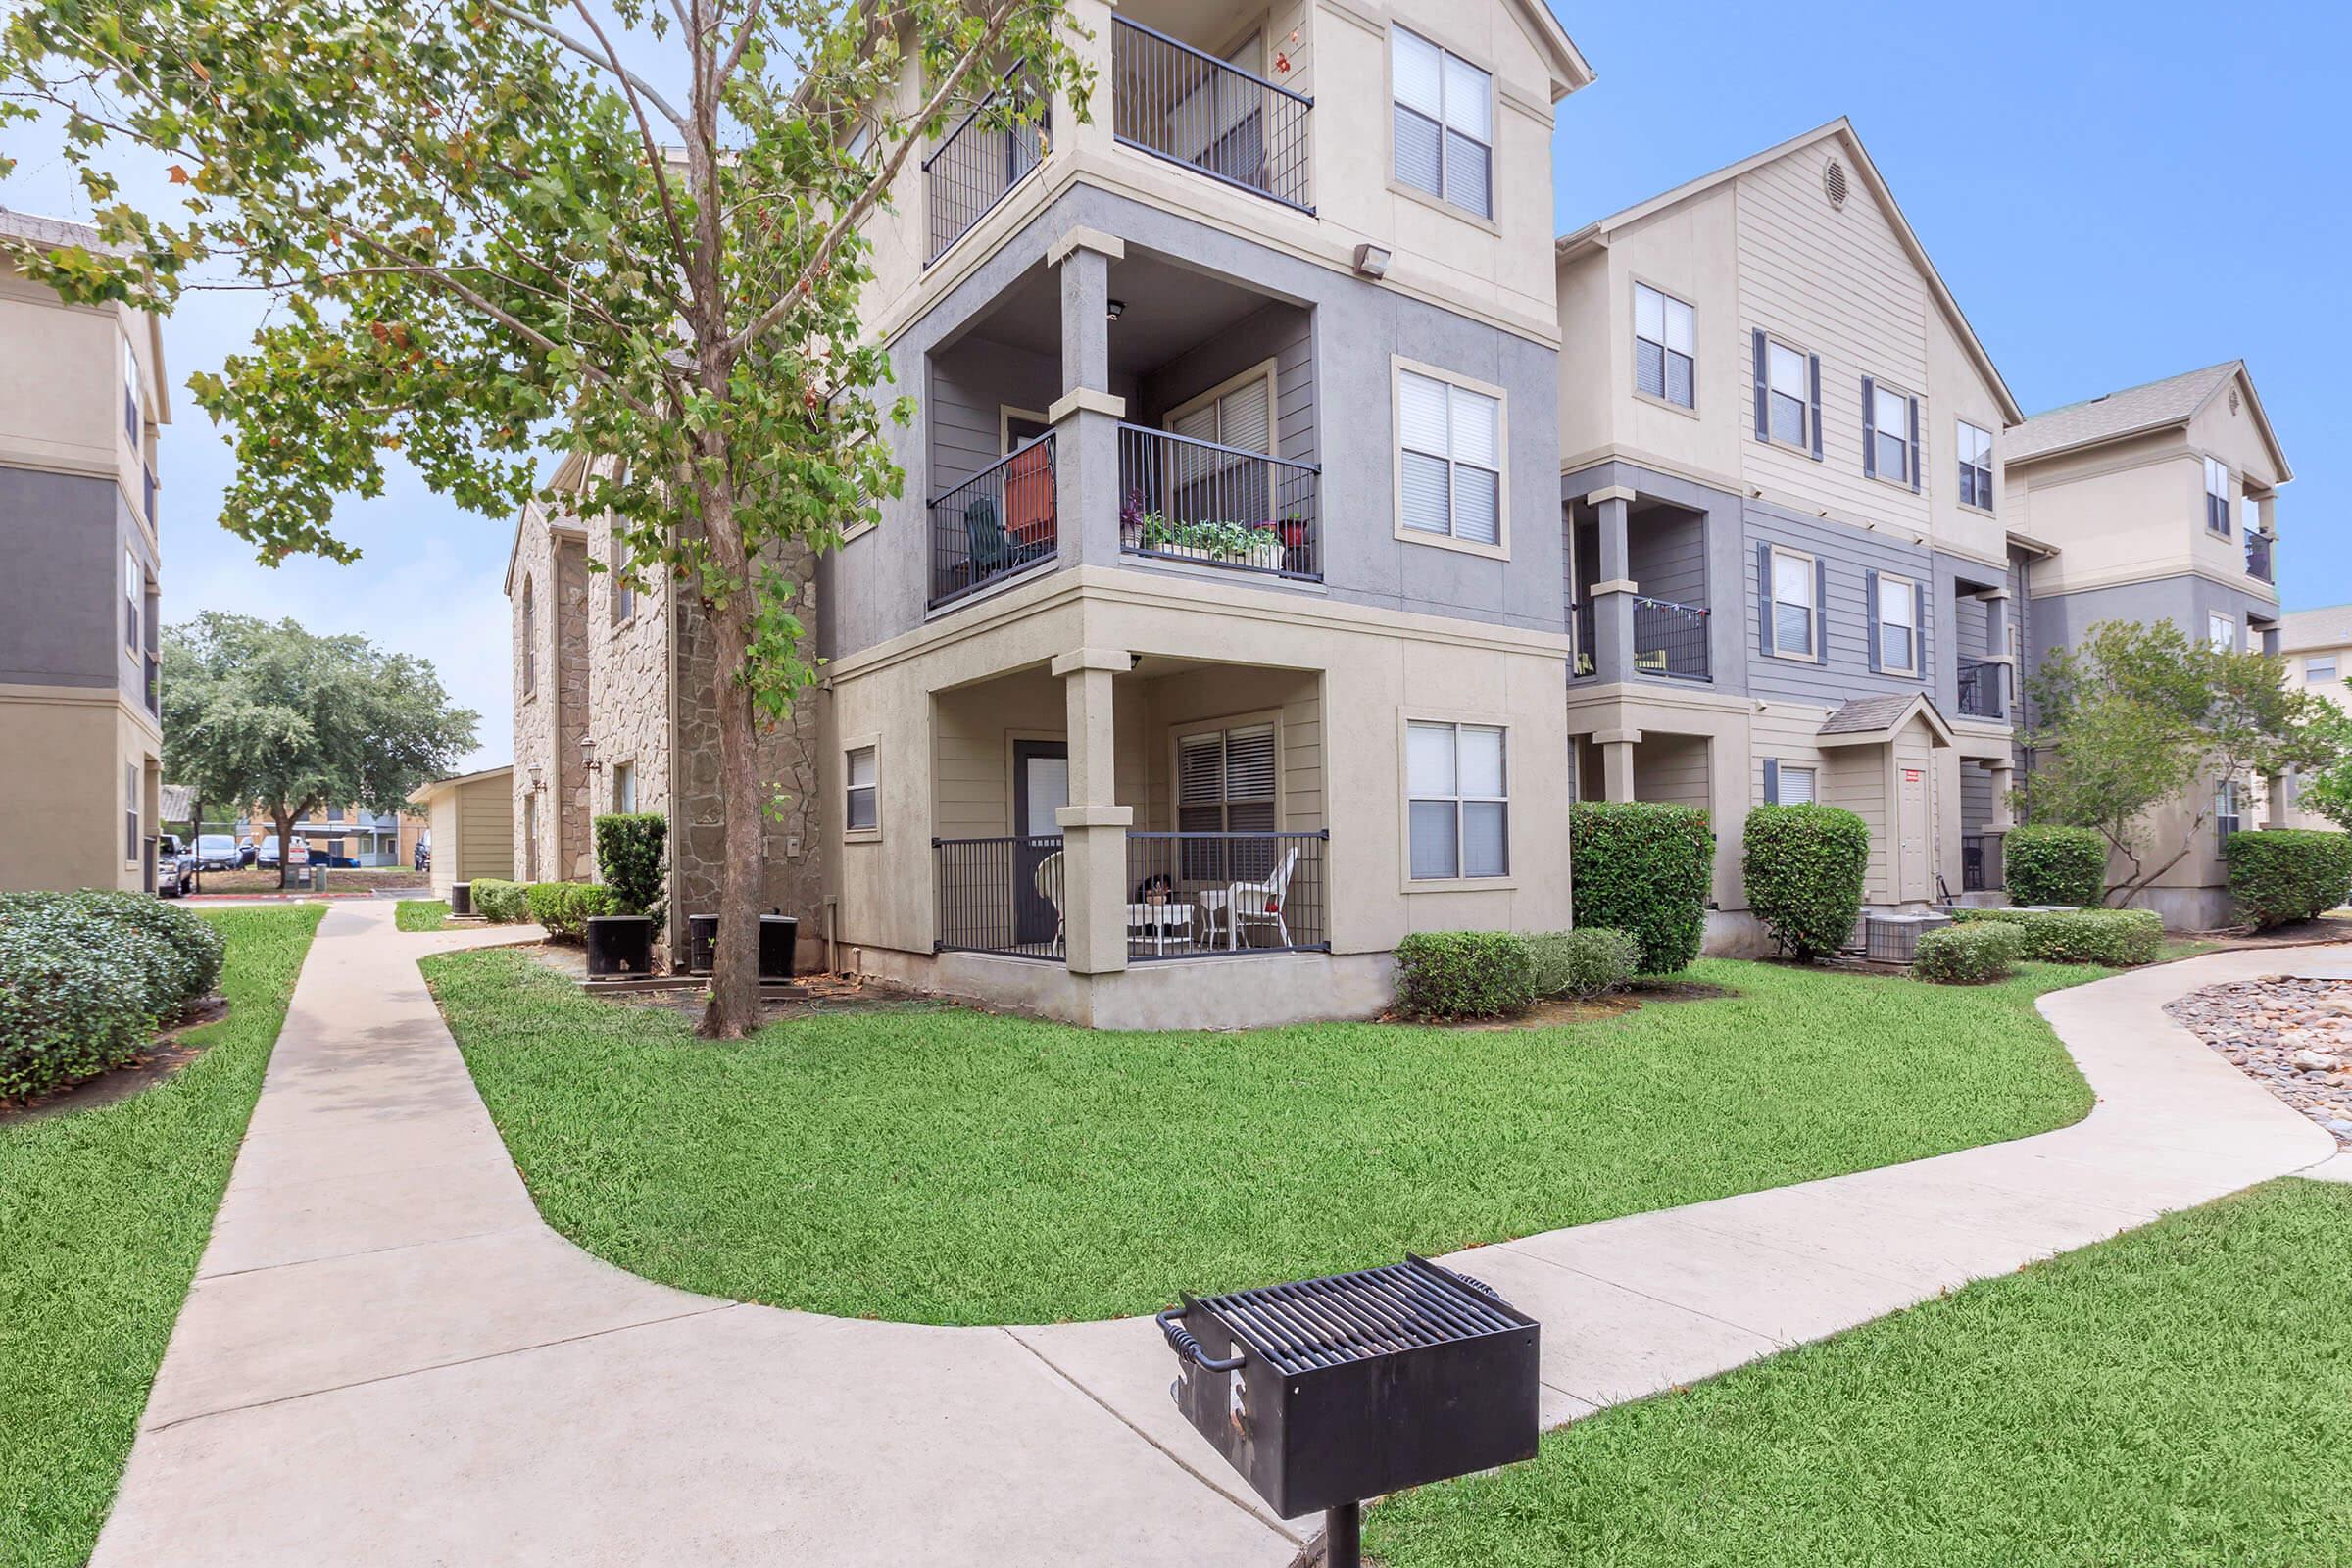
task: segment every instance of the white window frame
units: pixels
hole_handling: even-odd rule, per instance
[[[1225,876],[1259,878],[1271,875],[1280,855],[1279,835],[1287,830],[1284,771],[1285,737],[1279,710],[1197,720],[1172,728],[1168,735],[1171,824],[1178,833],[1261,833],[1268,836],[1262,852],[1245,844],[1225,847],[1180,840],[1175,869],[1188,883],[1200,884]],[[1270,773],[1265,794],[1233,793],[1232,745],[1235,738],[1263,736],[1270,750]],[[1212,740],[1217,744],[1215,798],[1185,798],[1184,758],[1188,743]],[[1261,808],[1268,821],[1264,827],[1233,821],[1234,808]],[[1214,826],[1196,818],[1188,823],[1187,812],[1213,811]]]
[[[1765,394],[1767,399],[1766,427],[1769,443],[1810,457],[1812,450],[1811,354],[1773,333],[1767,332]],[[1776,373],[1779,368],[1777,355],[1789,355],[1795,362],[1798,386],[1793,398],[1797,408],[1798,429],[1794,440],[1782,436],[1774,416],[1777,399],[1791,396],[1780,388]]]
[[[2210,646],[2218,651],[2234,652],[2242,651],[2243,633],[2242,626],[2228,616],[2217,612],[2208,612],[2208,641]]]
[[[612,771],[612,809],[616,812],[634,814],[638,809],[636,798],[637,771],[634,760],[613,762]]]
[[[1823,651],[1820,646],[1819,565],[1817,556],[1772,544],[1769,548],[1771,579],[1765,591],[1772,612],[1772,657],[1811,663],[1823,663]],[[1783,646],[1780,612],[1783,605],[1799,603],[1780,598],[1780,564],[1783,560],[1803,563],[1806,598],[1803,602],[1807,614],[1806,646],[1800,651],[1793,651]]]
[[[611,625],[615,628],[626,626],[636,617],[636,590],[627,577],[628,554],[618,519],[608,519],[607,546],[611,603]]]
[[[1921,611],[1922,601],[1919,581],[1905,576],[1881,571],[1878,577],[1878,612],[1873,634],[1878,640],[1879,662],[1881,673],[1915,676],[1921,673],[1920,645],[1924,640]],[[1896,664],[1887,658],[1886,634],[1888,628],[1898,626],[1904,631],[1909,642],[1910,658],[1907,663]],[[1911,597],[1911,617],[1899,622],[1887,612],[1889,585],[1899,587]]]
[[[1776,785],[1773,800],[1766,804],[1787,805],[1819,804],[1819,769],[1814,763],[1792,764],[1779,762],[1775,770]],[[1804,800],[1798,801],[1788,799],[1791,778],[1802,777],[1805,781]]]
[[[2230,496],[2230,471],[2224,462],[2207,455],[2203,460],[2206,532],[2224,539],[2231,537]]]
[[[881,839],[879,746],[878,736],[846,737],[842,747],[843,830],[845,842],[873,842]],[[871,820],[866,825],[855,825],[858,802],[862,794]],[[865,759],[870,781],[862,784],[858,782],[858,759]]]
[[[1637,398],[1682,413],[1696,415],[1695,307],[1672,293],[1637,278],[1633,280],[1634,386]],[[1653,393],[1641,386],[1641,349],[1647,342],[1657,349],[1660,368],[1660,391]],[[1673,362],[1678,355],[1688,363],[1689,403],[1671,397]],[[1660,336],[1652,340],[1641,328],[1645,294],[1659,301]],[[1676,314],[1679,310],[1686,323],[1688,350],[1674,349]]]
[[[1955,420],[1955,439],[1960,504],[1969,509],[1988,513],[1994,510],[1992,492],[1994,445],[1991,432],[1964,418]],[[1982,464],[1974,462],[1972,455],[1981,444],[1984,456]]]
[[[1420,30],[1393,25],[1389,55],[1391,112],[1388,122],[1390,141],[1388,165],[1390,188],[1417,199],[1440,205],[1471,220],[1494,228],[1495,196],[1499,186],[1495,142],[1499,98],[1494,70],[1440,43]],[[1440,98],[1435,121],[1425,109],[1405,103],[1398,93],[1396,60],[1398,36],[1437,53]],[[1397,158],[1397,118],[1401,114],[1435,125],[1438,137],[1438,190],[1403,179]],[[1460,201],[1453,193],[1448,139],[1456,136],[1485,150],[1487,174],[1482,208]],[[1456,69],[1484,78],[1486,136],[1482,138],[1454,123],[1452,95]]]
[[[536,677],[537,611],[535,597],[535,579],[531,574],[525,573],[521,612],[521,655],[522,661],[521,679],[522,697],[527,701],[535,699],[537,690]]]
[[[125,864],[136,865],[139,860],[142,847],[144,818],[139,765],[134,762],[125,762],[125,812],[126,842]]]
[[[1511,539],[1509,408],[1503,389],[1440,368],[1400,357],[1392,357],[1392,486],[1394,501],[1394,536],[1400,541],[1504,560],[1509,559]],[[1414,449],[1418,455],[1445,460],[1447,466],[1447,533],[1409,527],[1405,520],[1403,391],[1407,375],[1445,384],[1448,389],[1448,452],[1441,455]],[[1456,533],[1455,467],[1466,467],[1494,473],[1496,481],[1496,538],[1493,543],[1461,538]],[[1451,424],[1456,392],[1490,399],[1495,407],[1495,469],[1453,457]]]
[[[2303,674],[2306,682],[2327,681],[2331,682],[2339,679],[2337,656],[2331,654],[2325,656],[2306,656],[2303,662]]]
[[[1869,431],[1873,446],[1871,460],[1874,478],[1906,489],[1912,488],[1911,460],[1912,448],[1919,435],[1913,424],[1914,397],[1890,384],[1875,377],[1871,379],[1872,407],[1867,411]],[[1890,404],[1899,414],[1901,421],[1896,462],[1891,472],[1882,448],[1888,437],[1888,427],[1881,416]]]
[[[126,396],[125,436],[132,448],[144,458],[143,426],[144,421],[143,376],[140,368],[135,343],[126,333],[122,338],[124,354],[124,389]]]
[[[1488,714],[1438,714],[1425,711],[1400,712],[1399,749],[1401,885],[1407,893],[1452,890],[1498,890],[1515,886],[1512,813],[1510,808],[1511,726],[1503,717]],[[1448,876],[1416,877],[1413,870],[1412,828],[1413,805],[1450,803],[1454,809],[1454,872]],[[1476,873],[1462,871],[1464,807],[1500,806],[1502,817],[1502,866],[1498,871]],[[1416,729],[1449,731],[1454,764],[1451,792],[1415,791],[1411,775],[1412,736]],[[1496,734],[1500,742],[1501,794],[1464,794],[1460,774],[1460,735],[1467,730]]]
[[[141,632],[144,583],[144,570],[134,550],[125,545],[123,557],[124,564],[125,634],[126,647],[134,654],[141,651],[143,643]]]
[[[1263,383],[1266,414],[1266,450],[1258,456],[1273,459],[1272,447],[1279,445],[1279,383],[1277,359],[1269,358],[1170,409],[1162,417],[1162,429],[1176,435],[1179,421],[1207,407],[1217,409],[1217,435],[1211,439],[1220,447],[1230,446],[1223,424],[1224,401],[1254,382]],[[1225,499],[1240,499],[1228,493],[1223,476],[1245,467],[1249,459],[1206,453],[1170,442],[1169,471],[1164,482],[1171,498],[1181,487],[1210,478]],[[1264,479],[1263,515],[1271,520],[1275,515],[1278,475],[1273,461],[1258,464]]]

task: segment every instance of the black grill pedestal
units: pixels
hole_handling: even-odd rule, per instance
[[[1157,1318],[1180,1366],[1170,1394],[1187,1418],[1282,1518],[1326,1512],[1330,1568],[1355,1563],[1361,1499],[1532,1457],[1537,1447],[1540,1326],[1482,1284],[1414,1255],[1404,1262],[1364,1271],[1184,1301]]]

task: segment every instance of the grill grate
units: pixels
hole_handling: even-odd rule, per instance
[[[1524,1328],[1529,1322],[1457,1275],[1416,1256],[1402,1263],[1308,1281],[1254,1289],[1191,1301],[1216,1317],[1234,1338],[1285,1374],[1347,1364],[1400,1351]]]

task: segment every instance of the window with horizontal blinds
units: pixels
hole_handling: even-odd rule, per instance
[[[1489,73],[1399,27],[1392,33],[1393,120],[1396,178],[1399,182],[1451,203],[1484,219],[1493,216],[1493,84]]]
[[[1898,482],[1908,482],[1911,440],[1911,402],[1907,395],[1891,390],[1883,383],[1874,383],[1872,389],[1871,435],[1874,445],[1875,471],[1877,476]]]
[[[1773,616],[1773,652],[1804,657],[1815,657],[1816,598],[1817,578],[1812,559],[1773,549],[1770,554],[1772,569],[1771,602]]]
[[[1408,864],[1412,879],[1427,880],[1503,876],[1508,873],[1508,806],[1506,737],[1501,727],[1418,721],[1407,725]]]
[[[1793,767],[1783,764],[1777,770],[1778,786],[1777,805],[1814,805],[1816,798],[1816,770],[1810,767]]]
[[[1778,342],[1768,342],[1767,357],[1770,436],[1773,440],[1794,446],[1805,446],[1807,439],[1807,415],[1810,394],[1807,357]]]
[[[1398,422],[1402,472],[1401,518],[1406,528],[1487,545],[1500,543],[1500,402],[1496,398],[1412,371],[1398,372]]]
[[[1687,408],[1694,407],[1694,311],[1687,303],[1638,282],[1635,286],[1635,324],[1637,388],[1644,394]]]
[[[1267,839],[1185,845],[1183,858],[1186,877],[1197,881],[1259,877],[1270,873],[1274,858],[1273,833],[1278,829],[1279,761],[1276,731],[1271,723],[1186,734],[1177,739],[1176,821],[1179,832],[1267,834]]]
[[[1907,579],[1883,575],[1878,578],[1878,612],[1880,619],[1881,662],[1886,671],[1899,673],[1917,672],[1918,606],[1917,586]]]
[[[846,796],[844,825],[850,830],[872,830],[878,826],[878,771],[876,747],[867,746],[851,749],[845,759]]]
[[[1179,410],[1167,422],[1173,433],[1237,451],[1215,451],[1174,443],[1169,457],[1174,468],[1173,514],[1183,521],[1261,523],[1271,517],[1273,507],[1271,465],[1246,454],[1269,454],[1272,435],[1273,390],[1272,373],[1253,375],[1219,394]]]

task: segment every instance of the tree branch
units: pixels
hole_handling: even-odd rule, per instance
[[[672,241],[683,262],[687,241],[672,197],[662,152],[649,123],[632,74],[623,68],[610,39],[584,0],[573,0],[574,7],[606,53],[608,66],[618,77],[640,134],[648,166]]]
[[[601,55],[579,40],[547,23],[496,0],[490,0],[490,9],[497,14],[539,32],[602,69],[613,72],[683,133],[687,130],[687,122],[655,88],[606,55]]]

